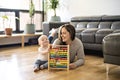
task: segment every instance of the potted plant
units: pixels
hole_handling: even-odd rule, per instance
[[[3,20],[3,27],[5,31],[5,34],[8,35],[12,35],[12,28],[10,27],[11,25],[10,26],[11,22],[11,18],[10,20],[9,17],[6,15],[4,15],[2,16]],[[8,24],[4,22],[6,21],[10,23],[9,24],[7,28],[5,25],[6,24]],[[16,16],[15,19],[19,20],[18,16],[17,18]]]
[[[54,15],[52,17],[51,15],[51,20],[49,21],[61,21],[60,16],[57,16],[56,13],[56,9],[57,9],[59,4],[59,0],[48,0],[48,9],[52,9],[54,11]]]
[[[33,3],[33,0],[30,0],[29,11],[30,23],[26,24],[26,26],[24,32],[24,33],[29,34],[34,34],[35,32],[35,28],[34,19],[35,11],[35,7]]]

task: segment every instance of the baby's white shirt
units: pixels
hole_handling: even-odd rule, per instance
[[[45,61],[48,60],[48,52],[47,54],[43,54],[39,52],[42,51],[46,51],[44,52],[48,51],[48,48],[44,48],[40,47],[38,49],[39,56],[38,54],[38,59]]]

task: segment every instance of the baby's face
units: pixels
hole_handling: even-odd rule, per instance
[[[40,40],[40,45],[44,46],[48,46],[49,41],[47,37],[48,36],[43,36]]]

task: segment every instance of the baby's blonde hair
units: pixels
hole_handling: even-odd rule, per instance
[[[38,39],[39,46],[40,44],[41,46],[40,42],[42,38],[47,38],[47,36],[45,35],[41,35]]]

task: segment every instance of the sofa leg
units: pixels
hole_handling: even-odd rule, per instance
[[[106,73],[108,76],[109,70],[109,64],[106,64]]]
[[[109,80],[109,74],[108,76],[109,72],[109,64],[105,64],[106,66],[106,80]]]

